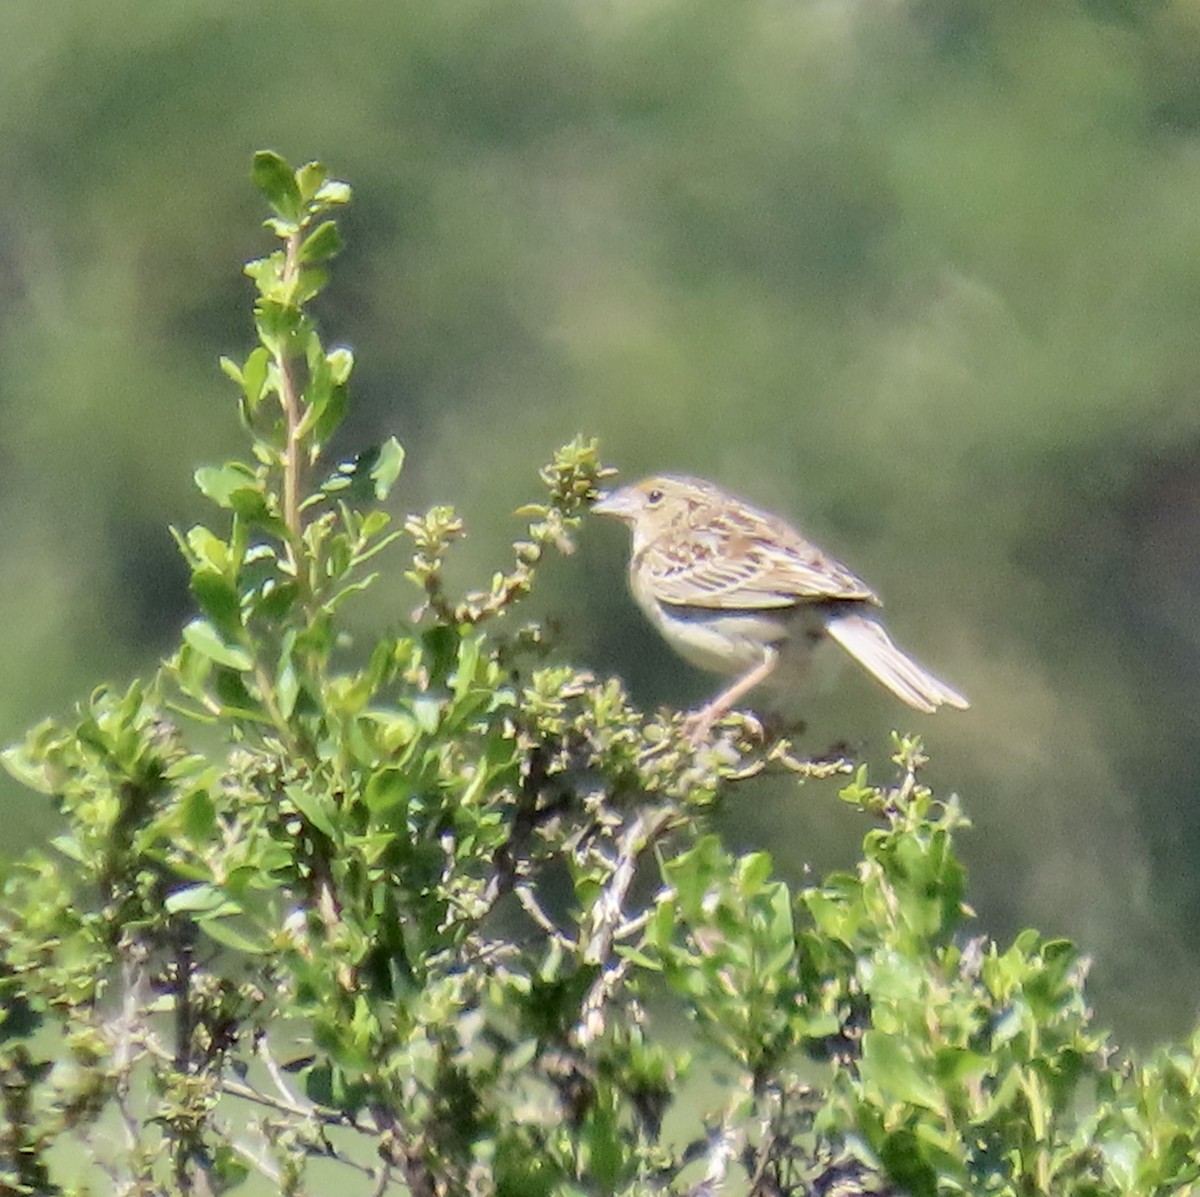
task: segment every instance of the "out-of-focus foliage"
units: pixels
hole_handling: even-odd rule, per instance
[[[248,347],[225,261],[250,256],[250,211],[236,168],[257,144],[314,152],[355,178],[361,200],[345,224],[347,273],[321,311],[359,354],[358,402],[336,452],[398,434],[412,453],[399,507],[459,503],[474,533],[457,554],[462,579],[492,571],[530,468],[582,426],[596,432],[624,473],[685,468],[788,515],[882,591],[898,636],[974,699],[972,715],[936,724],[938,779],[990,795],[964,845],[987,926],[1014,929],[1027,919],[1077,938],[1099,957],[1098,993],[1138,1036],[1187,1025],[1200,979],[1200,808],[1193,802],[1200,660],[1197,442],[1200,374],[1200,10],[1192,0],[616,0],[479,0],[378,3],[39,5],[17,0],[1,10],[0,354],[5,422],[0,517],[1,730],[12,736],[102,676],[125,680],[169,648],[187,616],[187,579],[155,512],[188,526],[198,515],[186,461],[231,452],[236,429],[211,386],[211,360]],[[575,655],[623,674],[642,701],[680,704],[703,691],[639,623],[619,584],[623,544],[599,531],[571,563],[548,571],[534,600],[561,617]],[[740,839],[792,829],[776,852],[788,868],[847,861],[857,834],[844,817],[769,788],[738,813]],[[807,707],[815,747],[845,737],[880,750],[896,710],[849,677]],[[400,580],[372,591],[356,609],[363,625],[392,627],[409,603]],[[45,832],[47,820],[10,790],[2,798],[18,842]]]
[[[872,784],[866,766],[798,760],[788,742],[756,743],[753,722],[730,714],[702,746],[689,742],[681,715],[642,716],[616,681],[541,660],[542,627],[512,625],[550,546],[566,549],[604,475],[594,444],[577,438],[554,455],[513,565],[482,590],[454,599],[443,565],[463,522],[446,506],[407,520],[411,570],[427,601],[401,633],[356,643],[345,615],[381,579],[369,571],[398,539],[380,507],[405,462],[394,439],[329,470],[325,449],[347,409],[350,351],[326,348],[310,310],[342,239],[331,217],[350,193],[314,162],[294,171],[274,153],[259,153],[253,170],[281,248],[250,263],[258,344],[241,360],[224,360],[251,443],[251,459],[198,469],[195,481],[217,516],[177,534],[198,611],[154,681],[95,692],[72,723],[45,721],[3,758],[16,779],[52,797],[67,826],[52,846],[0,866],[0,1190],[17,1194],[217,1193],[261,1191],[516,1197],[771,1195],[1174,1197],[1200,1186],[1200,1084],[1195,1041],[1141,1061],[1116,1056],[1084,1002],[1085,964],[1071,943],[1025,930],[1009,946],[965,937],[965,872],[954,843],[966,820],[956,800],[937,802],[918,774],[926,762],[918,739],[895,739],[896,785]],[[711,824],[712,811],[772,769],[872,821],[856,868],[793,888],[764,851],[732,852]],[[718,1070],[720,1093],[703,1116],[687,1087],[700,1068]]]

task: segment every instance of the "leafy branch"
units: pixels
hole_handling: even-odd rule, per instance
[[[309,309],[340,243],[331,214],[351,196],[316,163],[296,168],[262,153],[253,168],[279,248],[251,263],[258,343],[240,363],[225,361],[251,447],[246,459],[196,471],[197,485],[216,507],[212,523],[177,532],[198,611],[155,679],[96,691],[70,721],[46,721],[2,757],[11,774],[56,805],[65,829],[46,849],[0,866],[0,1192],[230,1193],[256,1173],[284,1195],[325,1191],[313,1164],[336,1167],[365,1194],[579,1197],[593,1195],[961,1194],[1174,1197],[1200,1187],[1200,1076],[1195,1039],[1142,1061],[1116,1056],[1084,1000],[1086,964],[1070,944],[1025,931],[1007,946],[967,935],[966,880],[955,839],[969,825],[956,800],[941,801],[924,785],[922,743],[898,736],[888,781],[858,762],[806,760],[787,740],[767,742],[752,716],[729,714],[706,746],[690,744],[679,713],[637,711],[618,682],[545,657],[538,626],[506,637],[493,630],[526,596],[548,551],[566,552],[608,470],[593,442],[579,437],[556,452],[509,569],[463,597],[448,592],[443,565],[463,526],[451,508],[436,508],[395,530],[383,504],[405,461],[394,439],[333,465],[322,458],[346,411],[352,354],[326,347]],[[857,867],[799,886],[779,876],[766,851],[732,852],[710,825],[710,812],[768,773],[804,783],[809,801],[837,795],[867,826]],[[421,610],[409,628],[356,645],[343,615],[406,537]]]

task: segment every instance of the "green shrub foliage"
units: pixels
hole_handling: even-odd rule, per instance
[[[544,470],[510,569],[472,595],[449,593],[442,565],[463,525],[451,508],[436,508],[396,529],[379,505],[402,469],[403,449],[393,440],[330,468],[322,453],[346,412],[352,354],[325,346],[309,310],[340,244],[332,214],[350,195],[316,163],[299,168],[262,152],[253,166],[280,247],[245,268],[255,285],[257,345],[243,363],[224,361],[250,442],[249,459],[196,472],[215,519],[177,534],[198,612],[154,680],[96,692],[70,723],[45,722],[4,757],[10,772],[57,803],[66,827],[48,851],[3,864],[0,936],[0,1192],[121,1194],[346,1191],[433,1195],[780,1194],[1184,1194],[1200,1190],[1200,1085],[1194,1043],[1139,1062],[1119,1058],[1093,1026],[1083,993],[1085,963],[1070,944],[1023,932],[1007,949],[970,933],[954,836],[965,816],[922,786],[920,743],[897,738],[894,781],[879,786],[845,761],[805,762],[736,715],[723,721],[711,746],[691,748],[678,715],[638,713],[617,683],[551,660],[541,627],[515,622],[546,551],[566,550],[606,471],[590,442],[567,444]],[[709,825],[710,810],[766,771],[837,780],[841,799],[871,819],[858,868],[797,890],[777,877],[766,852],[733,855]],[[422,606],[400,633],[363,645],[350,639],[343,609],[386,568],[399,590],[402,555]]]

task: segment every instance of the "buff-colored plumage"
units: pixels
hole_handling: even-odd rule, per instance
[[[932,712],[942,704],[965,709],[968,701],[897,648],[874,613],[880,601],[864,582],[777,517],[752,507],[707,482],[683,477],[652,477],[603,497],[592,510],[622,519],[632,530],[631,590],[646,615],[680,654],[697,666],[736,677],[735,681],[689,721],[693,737],[703,738],[712,722],[773,671],[783,656],[803,667],[819,640],[831,637],[894,694],[919,711]]]

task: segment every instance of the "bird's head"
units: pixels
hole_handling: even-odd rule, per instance
[[[713,487],[694,479],[670,475],[661,475],[647,478],[604,495],[591,507],[594,512],[616,518],[629,525],[632,530],[635,554],[641,546],[653,542],[669,530],[692,520],[697,509],[714,505]]]

